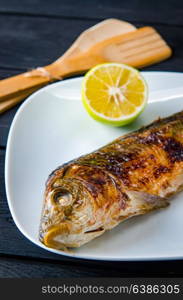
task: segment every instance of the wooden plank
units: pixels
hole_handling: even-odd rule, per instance
[[[0,14],[13,14],[33,16],[52,18],[61,17],[77,18],[88,18],[97,20],[103,18],[115,17],[125,19],[132,22],[148,22],[169,24],[176,25],[183,25],[183,21],[182,17],[183,11],[183,5],[181,1],[167,0],[166,3],[158,0],[151,1],[141,0],[142,1],[134,0],[112,0],[114,1],[99,0],[87,1],[87,6],[85,0],[78,0],[76,5],[75,0],[56,0],[53,2],[41,0],[34,1],[28,0],[24,2],[24,6],[19,0],[10,0],[8,1],[4,1],[0,5]]]
[[[95,265],[85,263],[77,264],[72,264],[56,262],[49,262],[39,261],[24,259],[19,260],[12,258],[0,258],[0,277],[3,278],[58,278],[91,277],[136,277],[154,275],[161,277],[167,277],[182,276],[182,271],[180,267],[176,273],[170,271],[171,269],[171,263],[165,263],[159,262],[157,271],[154,274],[152,271],[153,267],[153,263],[148,264],[149,271],[142,272],[137,268],[133,267],[134,271],[130,273],[129,271],[131,263],[123,263],[117,262],[111,263],[103,262],[103,266],[102,268]],[[183,264],[182,261],[178,261],[173,264],[177,266],[180,265],[182,268]],[[141,263],[141,268],[144,267],[144,263]],[[134,263],[132,264],[135,266],[138,264]],[[161,268],[165,269],[163,273]],[[167,273],[167,269],[166,264],[169,270]],[[155,263],[156,267],[157,269],[157,263]]]
[[[4,149],[5,148],[6,148],[8,134],[9,132],[9,126],[1,125],[0,126],[0,147]]]
[[[24,72],[25,70],[26,69],[22,68],[23,69],[19,68],[13,67],[15,68],[9,67],[11,68],[5,67],[6,68],[0,67],[0,81],[1,79],[5,79],[5,78],[19,74],[20,72]]]
[[[6,147],[7,139],[9,131],[10,125],[15,114],[17,110],[20,105],[17,105],[6,113],[0,115],[0,147]],[[25,69],[17,68],[4,68],[0,67],[0,80],[10,76],[12,76],[16,75],[21,72],[25,71]]]
[[[32,260],[18,260],[10,258],[0,258],[0,277],[3,278],[57,278],[90,277],[98,277],[98,276],[102,277],[106,276],[106,272],[107,271],[93,268],[89,268],[83,265],[79,265],[75,266],[66,264],[61,264],[58,262],[53,263],[49,262],[43,262],[39,261],[39,262]],[[114,272],[111,272],[110,276],[114,275]]]

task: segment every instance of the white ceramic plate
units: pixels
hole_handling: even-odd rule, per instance
[[[50,172],[63,163],[104,145],[119,136],[149,123],[160,116],[162,117],[170,115],[183,109],[183,99],[176,99],[149,103],[147,108],[133,125],[120,128],[112,128],[99,123],[91,119],[84,110],[80,100],[73,99],[80,93],[81,77],[56,83],[42,89],[29,97],[19,109],[14,119],[10,130],[7,147],[5,170],[6,189],[9,206],[14,220],[20,231],[30,240],[37,245],[52,252],[73,257],[102,260],[139,260],[170,259],[183,258],[183,240],[182,236],[183,220],[183,208],[182,193],[176,196],[169,207],[163,210],[154,212],[147,215],[134,218],[122,223],[112,230],[70,254],[47,248],[38,241],[38,232],[43,198],[43,194],[45,182]],[[165,90],[182,86],[183,80],[183,74],[166,72],[143,72],[151,90]]]

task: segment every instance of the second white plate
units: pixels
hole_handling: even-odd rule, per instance
[[[12,216],[20,231],[31,241],[41,247],[59,254],[82,258],[104,260],[142,260],[165,259],[183,258],[183,241],[182,237],[183,219],[182,215],[183,207],[182,194],[176,195],[169,208],[143,216],[134,218],[122,223],[112,230],[70,254],[48,248],[41,244],[38,238],[38,234],[45,182],[50,172],[63,163],[84,154],[92,151],[121,135],[147,124],[157,118],[170,115],[183,109],[183,99],[176,99],[159,102],[149,103],[146,109],[136,122],[129,126],[121,128],[114,128],[103,125],[91,119],[85,111],[80,101],[74,100],[75,95],[73,91],[80,92],[82,77],[63,81],[44,88],[31,96],[20,108],[15,117],[10,130],[7,147],[5,173],[7,197]],[[183,82],[183,74],[178,73],[152,72],[143,72],[151,91],[163,89],[181,87]],[[64,98],[65,92],[69,90],[70,95],[69,100]]]

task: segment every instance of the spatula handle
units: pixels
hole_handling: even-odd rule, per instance
[[[51,82],[62,79],[67,76],[75,74],[80,74],[88,69],[93,65],[98,64],[96,58],[89,58],[82,55],[81,57],[79,56],[75,59],[71,59],[67,58],[61,59],[50,65],[43,67],[34,69],[34,70],[2,80],[0,80],[0,102],[8,100],[18,96],[22,95],[22,93],[31,91],[33,88],[38,89]],[[99,59],[99,64],[101,61]]]
[[[51,81],[53,81],[57,79],[58,78],[56,74],[53,75],[53,69],[49,65],[43,68],[38,68],[31,71],[26,72],[0,81],[0,101],[3,101],[7,99],[11,99],[12,97],[19,96],[26,90],[26,92],[28,92],[33,88],[37,88],[37,89],[47,84]]]

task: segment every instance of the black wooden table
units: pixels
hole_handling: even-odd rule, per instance
[[[49,64],[66,50],[79,33],[85,29],[106,18],[114,17],[129,21],[137,26],[152,25],[161,33],[174,50],[173,58],[159,64],[146,68],[146,70],[183,71],[183,1],[167,0],[150,1],[134,0],[95,0],[91,1],[83,0],[58,0],[50,1],[42,0],[32,1],[9,0],[0,2],[0,79],[17,74],[32,68]],[[43,278],[54,277],[98,277],[119,276],[123,277],[164,276],[170,277],[183,275],[183,261],[153,262],[102,262],[70,259],[63,256],[55,255],[41,249],[30,242],[19,232],[12,219],[7,203],[4,182],[4,162],[8,132],[13,118],[19,106],[17,106],[0,116],[0,277],[39,277]]]

